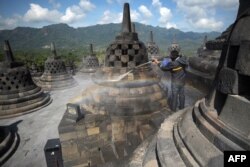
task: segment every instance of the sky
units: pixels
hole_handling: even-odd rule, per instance
[[[120,23],[122,19],[123,4],[126,2],[130,2],[130,12],[132,21],[154,26],[169,28],[177,28],[183,31],[205,32],[216,31],[222,32],[232,23],[233,23],[236,17],[239,3],[238,0],[142,0],[72,0],[0,0],[0,30],[7,29],[13,29],[17,27],[35,27],[39,28],[47,25],[61,23],[65,23],[72,27],[84,27],[97,24]]]

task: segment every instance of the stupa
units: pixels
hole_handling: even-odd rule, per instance
[[[91,73],[96,72],[96,71],[99,67],[99,61],[97,57],[96,58],[96,54],[94,54],[93,50],[93,46],[91,43],[89,49],[90,52],[88,56],[84,58],[86,59],[83,60],[83,68],[79,71],[82,72],[87,73]]]
[[[138,39],[137,33],[131,31],[131,26],[129,4],[125,2],[124,9],[122,27],[122,31],[108,47],[106,51],[105,66],[94,73],[92,79],[96,84],[82,92],[82,95],[78,96],[70,101],[67,105],[67,109],[59,125],[59,133],[62,149],[62,153],[65,166],[72,166],[76,165],[89,166],[114,164],[112,166],[120,166],[123,160],[130,155],[131,155],[141,142],[151,137],[156,131],[164,118],[168,116],[170,112],[166,111],[167,103],[166,95],[159,85],[159,80],[155,75],[150,65],[145,45]]]
[[[153,37],[153,33],[154,32],[150,31],[150,39],[148,43],[147,44],[147,49],[149,60],[153,59],[151,58],[157,58],[155,59],[161,60],[162,58],[162,56],[160,54],[159,48],[155,42],[154,43]]]
[[[249,57],[250,49],[250,1],[240,0],[240,4],[237,18],[226,41],[222,51],[212,88],[207,97],[197,101],[195,105],[187,108],[172,115],[163,122],[157,136],[156,140],[151,142],[155,144],[154,150],[147,150],[145,154],[150,154],[154,157],[152,161],[145,164],[153,163],[157,166],[175,166],[179,167],[190,166],[204,166],[211,167],[230,166],[224,163],[224,151],[239,151],[250,150],[250,121],[249,123],[250,115],[250,91],[249,87],[250,81],[250,61]]]
[[[187,70],[187,74],[188,82],[201,90],[205,91],[203,92],[208,92],[212,85],[215,75],[221,53],[222,47],[225,42],[226,38],[226,36],[220,37],[218,37],[218,39],[207,41],[207,36],[205,36],[204,39],[203,43],[200,48],[198,48],[196,57],[195,55],[189,58],[189,66]]]
[[[54,43],[51,43],[51,49],[52,55],[48,57],[46,61],[45,62],[44,68],[44,72],[37,83],[37,84],[45,90],[48,91],[55,90],[59,90],[69,88],[76,86],[77,83],[71,75],[67,72],[66,67],[63,61],[57,55]]]
[[[27,113],[32,112],[48,105],[52,101],[49,95],[44,93],[41,88],[35,85],[32,79],[29,71],[22,63],[16,62],[13,56],[11,48],[9,42],[5,41],[4,43],[5,61],[0,63],[0,118],[5,118],[9,117],[22,115]]]

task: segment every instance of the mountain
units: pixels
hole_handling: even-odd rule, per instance
[[[93,43],[96,49],[104,49],[114,40],[116,35],[120,32],[121,28],[121,24],[115,24],[111,23],[111,24],[89,26],[87,27],[75,28],[71,27],[66,24],[56,24],[45,26],[41,28],[19,27],[12,30],[0,30],[0,41],[8,39],[11,44],[13,49],[18,50],[40,49],[45,48],[49,46],[50,42],[55,42],[57,48],[73,49],[86,48],[89,43]],[[191,32],[183,32],[177,29],[172,28],[168,29],[159,27],[155,27],[138,23],[135,23],[136,31],[138,34],[140,40],[146,43],[149,39],[149,32],[153,30],[154,36],[154,41],[159,45],[160,49],[166,51],[169,45],[172,41],[175,33],[177,42],[182,46],[183,52],[194,52],[202,43],[204,36],[207,35],[209,39],[213,39],[221,34],[218,32],[201,33]]]

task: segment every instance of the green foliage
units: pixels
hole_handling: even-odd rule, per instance
[[[73,65],[79,66],[81,65],[81,61],[83,57],[82,54],[83,53],[79,50],[72,50],[62,49],[64,50],[60,50],[58,54],[65,62],[66,65],[70,65],[75,64]]]

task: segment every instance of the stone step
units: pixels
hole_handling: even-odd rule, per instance
[[[166,119],[161,125],[161,127],[158,132],[156,136],[157,137],[156,148],[156,153],[158,161],[161,167],[162,166],[171,166],[186,167],[186,166],[179,154],[178,150],[176,148],[175,143],[173,137],[173,127],[174,125],[186,110],[182,110],[175,113]]]
[[[183,116],[182,120],[178,122],[177,126],[178,134],[177,134],[181,139],[188,151],[199,165],[200,166],[223,166],[223,152],[222,152],[211,143],[200,131],[194,123],[192,114],[193,112],[193,108],[189,110],[183,115]],[[190,159],[181,152],[179,152],[182,157],[185,157],[183,159],[185,162],[185,158],[187,159],[186,164],[188,164],[192,162],[188,160]],[[178,143],[176,143],[177,149],[181,149],[179,148],[178,147]]]
[[[44,97],[38,99],[40,99],[40,100],[34,103],[28,104],[24,106],[19,106],[21,107],[5,110],[0,114],[0,118],[7,118],[21,115],[29,113],[40,109],[48,105],[52,102],[52,100],[49,95],[45,95],[44,93]]]
[[[18,146],[20,141],[19,137],[16,132],[9,131],[7,130],[8,135],[4,140],[0,142],[1,147],[0,148],[0,166],[13,154]],[[3,133],[2,130],[1,133]]]

